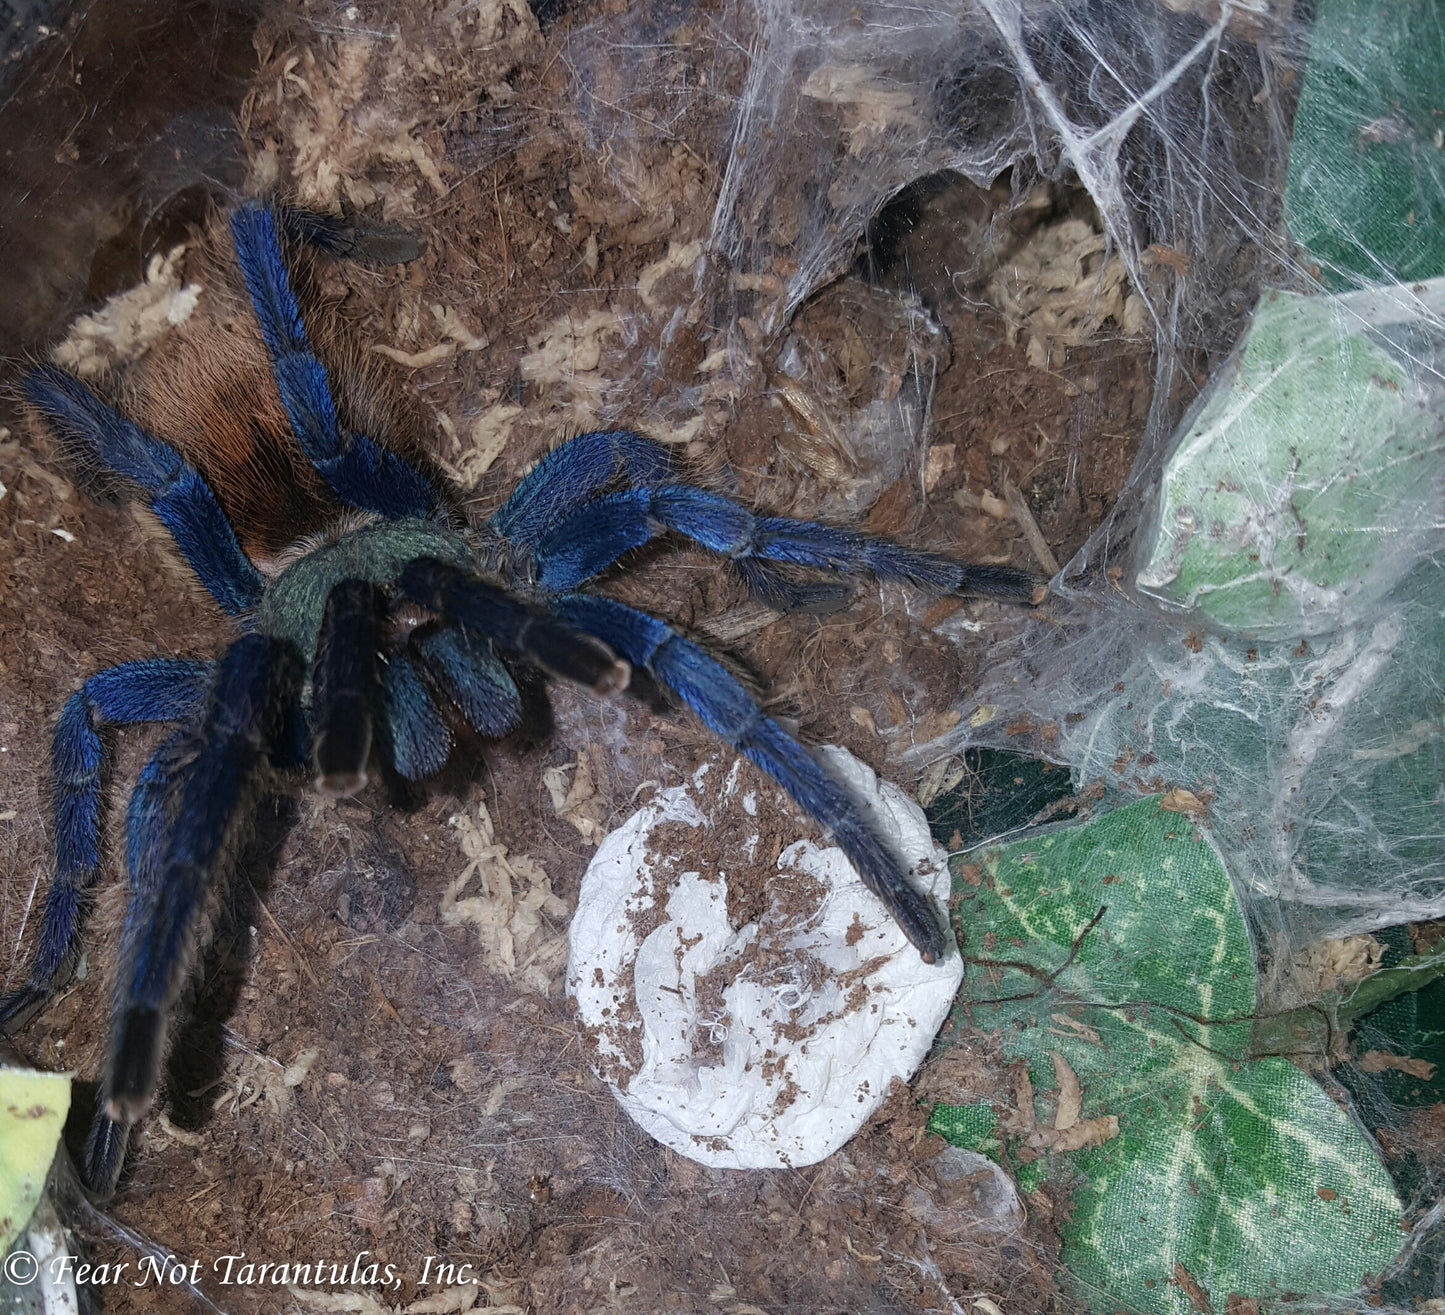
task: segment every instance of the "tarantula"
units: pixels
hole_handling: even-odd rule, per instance
[[[230,213],[229,234],[275,388],[214,387],[177,421],[174,445],[137,426],[65,370],[42,364],[23,383],[28,403],[81,460],[137,485],[201,582],[241,631],[217,661],[154,659],[124,662],[89,677],[60,713],[52,745],[56,865],[27,982],[0,1002],[0,1028],[10,1030],[40,1008],[70,971],[100,854],[103,724],[179,723],[143,767],[126,811],[126,858],[130,881],[106,1065],[82,1171],[96,1189],[114,1188],[131,1128],[154,1099],[172,1010],[194,951],[204,902],[232,859],[258,795],[278,774],[309,772],[321,792],[348,796],[362,787],[374,756],[414,782],[438,773],[452,752],[447,705],[483,736],[504,736],[523,718],[522,686],[537,669],[607,695],[625,689],[634,673],[687,705],[708,728],[771,775],[834,838],[927,961],[943,954],[949,941],[939,917],[845,791],[778,722],[766,716],[730,670],[661,620],[580,587],[653,538],[676,533],[727,559],[756,596],[781,609],[817,605],[840,587],[824,573],[861,572],[942,593],[982,594],[1025,605],[1043,598],[1043,581],[1023,571],[956,561],[825,524],[756,515],[722,495],[684,482],[665,448],[627,429],[583,434],[559,446],[530,470],[486,526],[466,526],[442,481],[354,423],[366,406],[334,390],[311,341],[286,254],[306,247],[369,258],[408,258],[406,241],[283,208],[248,202]],[[269,538],[254,526],[281,523]]]

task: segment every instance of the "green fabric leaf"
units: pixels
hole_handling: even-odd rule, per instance
[[[40,1199],[70,1103],[70,1077],[17,1068],[0,1068],[0,1255],[6,1254],[28,1222]]]
[[[1227,875],[1212,846],[1188,818],[1148,799],[1079,826],[1014,843],[984,856],[982,886],[962,888],[964,941],[969,967],[962,998],[973,1026],[1002,1033],[1006,1057],[1027,1060],[1036,1089],[1035,1114],[1040,1129],[1052,1127],[1056,1098],[1054,1052],[1066,1059],[1083,1085],[1083,1119],[1117,1116],[1119,1135],[1073,1154],[1072,1211],[1063,1227],[1063,1262],[1090,1308],[1193,1315],[1201,1290],[1219,1311],[1228,1297],[1352,1292],[1393,1258],[1402,1243],[1400,1201],[1368,1138],[1313,1080],[1282,1058],[1249,1059],[1255,991],[1254,954]]]
[[[1370,614],[1415,558],[1398,546],[1427,533],[1434,520],[1442,425],[1433,402],[1433,379],[1415,379],[1408,350],[1376,332],[1365,311],[1346,301],[1272,291],[1259,303],[1239,360],[1195,417],[1165,465],[1154,549],[1137,578],[1141,588],[1174,603],[1198,608],[1214,621],[1263,635],[1298,638]]]
[[[1310,41],[1310,58],[1294,122],[1284,210],[1295,240],[1327,264],[1321,274],[1329,287],[1347,286],[1353,276],[1375,281],[1418,280],[1445,274],[1445,152],[1441,116],[1445,107],[1441,71],[1445,66],[1445,13],[1438,4],[1391,0],[1320,0]]]

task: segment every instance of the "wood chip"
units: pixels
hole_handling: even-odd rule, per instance
[[[374,353],[379,354],[407,368],[418,369],[432,365],[449,358],[457,352],[457,345],[454,341],[440,343],[421,352],[409,353],[398,348],[383,344],[373,344],[372,349]]]
[[[1036,1140],[1040,1148],[1059,1153],[1074,1151],[1090,1146],[1098,1146],[1118,1135],[1119,1123],[1117,1116],[1107,1115],[1091,1119],[1081,1120],[1066,1130],[1039,1129],[1030,1140],[1030,1145]]]
[[[1207,818],[1207,805],[1191,792],[1178,786],[1169,790],[1160,801],[1160,808],[1164,811],[1182,813],[1202,820]]]
[[[1194,1309],[1204,1315],[1212,1315],[1213,1307],[1208,1293],[1181,1263],[1176,1261],[1173,1270],[1173,1280],[1187,1295]]]
[[[1058,1051],[1050,1051],[1059,1088],[1058,1104],[1054,1122],[1055,1130],[1062,1131],[1072,1128],[1079,1121],[1082,1104],[1081,1087],[1077,1075],[1065,1058]]]
[[[1004,486],[1005,502],[1039,563],[1049,577],[1056,575],[1060,568],[1058,563],[1042,534],[1022,492],[1005,479]]]
[[[1433,1078],[1436,1068],[1435,1064],[1425,1060],[1396,1055],[1378,1049],[1368,1051],[1361,1055],[1357,1062],[1360,1070],[1371,1073],[1378,1073],[1388,1070],[1396,1070],[1427,1081]]]

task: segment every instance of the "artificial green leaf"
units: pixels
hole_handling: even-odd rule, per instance
[[[1155,542],[1137,580],[1140,587],[1174,603],[1194,607],[1223,625],[1277,638],[1319,633],[1370,615],[1417,558],[1399,545],[1424,541],[1434,520],[1442,430],[1428,376],[1418,379],[1403,330],[1383,331],[1404,317],[1388,299],[1373,311],[1328,298],[1271,291],[1255,311],[1237,366],[1227,373],[1182,434],[1162,473]]]
[[[1351,281],[1419,280],[1445,274],[1445,156],[1441,136],[1441,70],[1445,65],[1445,15],[1437,4],[1387,3],[1382,0],[1320,0],[1313,17],[1310,57],[1295,117],[1284,203],[1292,237],[1327,265],[1321,274],[1328,286],[1349,286]]]
[[[0,1254],[5,1254],[25,1227],[39,1202],[71,1100],[69,1076],[19,1068],[0,1068]]]
[[[1006,1056],[1027,1060],[1038,1094],[1033,1113],[1039,1129],[1051,1129],[1057,1053],[1083,1085],[1083,1120],[1117,1116],[1118,1134],[1072,1154],[1072,1210],[1063,1228],[1063,1263],[1092,1309],[1192,1315],[1202,1298],[1223,1310],[1226,1297],[1353,1292],[1399,1250],[1401,1204],[1371,1142],[1311,1078],[1281,1058],[1249,1059],[1256,984],[1253,952],[1229,879],[1214,849],[1187,817],[1150,798],[1076,827],[1021,841],[984,855],[982,886],[964,887],[961,911],[969,969],[963,992],[972,1026],[1001,1033]],[[1051,1133],[1033,1137],[1047,1151]]]

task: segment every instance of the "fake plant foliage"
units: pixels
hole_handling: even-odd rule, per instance
[[[0,1067],[0,1255],[5,1254],[28,1223],[42,1194],[70,1104],[70,1081],[68,1075],[44,1073],[22,1068]]]
[[[965,887],[960,911],[969,968],[962,997],[973,1026],[1001,1033],[1007,1058],[1026,1060],[1036,1094],[1031,1111],[1011,1112],[1000,1129],[1015,1151],[1030,1144],[1054,1160],[1050,1175],[1069,1193],[1073,1207],[1063,1227],[1063,1263],[1092,1309],[1186,1314],[1208,1302],[1221,1311],[1228,1297],[1352,1292],[1390,1260],[1402,1244],[1400,1201],[1368,1138],[1313,1080],[1283,1058],[1249,1059],[1256,977],[1253,951],[1226,872],[1190,818],[1149,798],[1082,825],[991,851],[981,864],[982,884]],[[1083,1094],[1077,1121],[1056,1107],[1069,1104],[1056,1055],[1076,1074]],[[1093,1129],[1097,1143],[1063,1156],[1060,1122]],[[947,1135],[961,1112],[939,1106],[932,1126]]]

